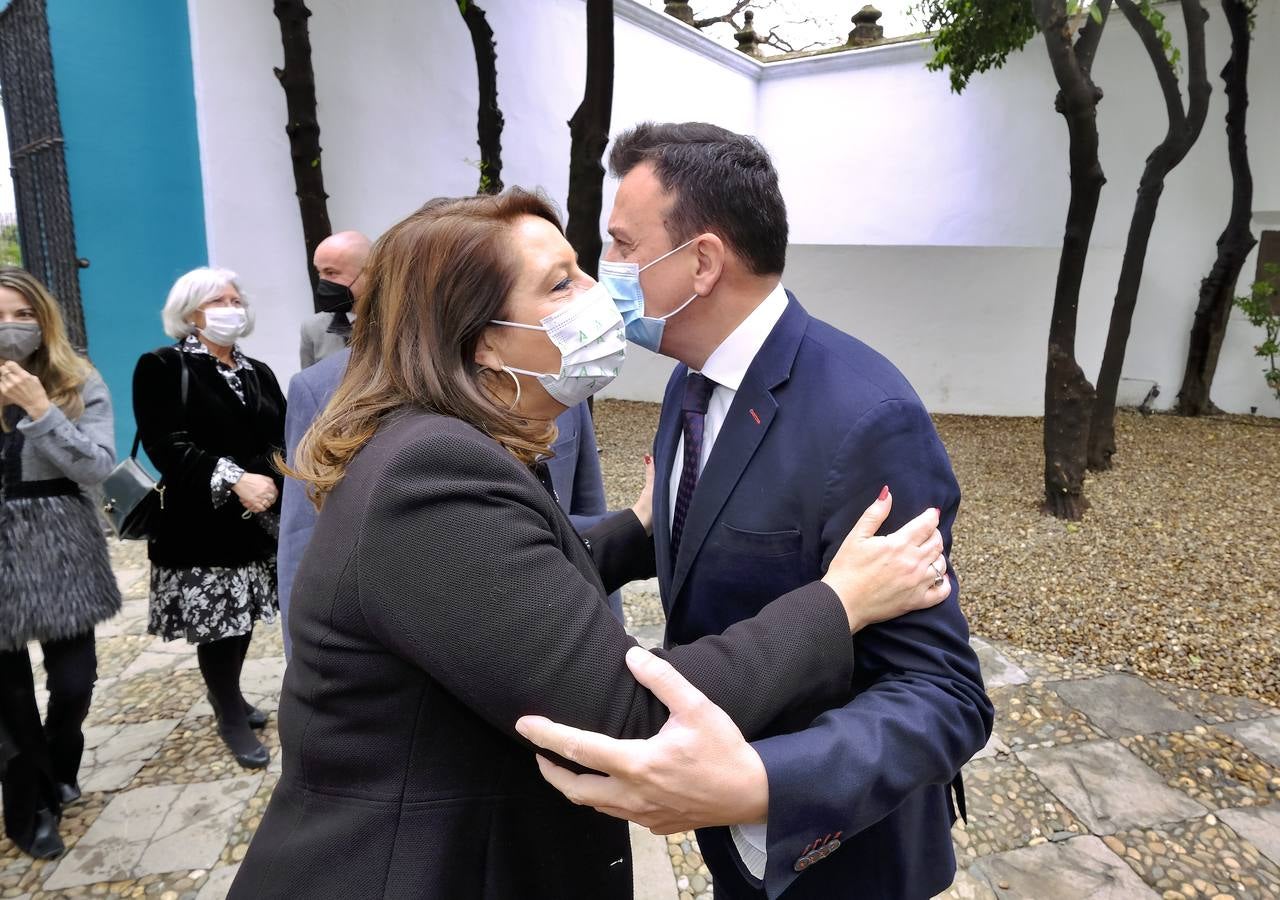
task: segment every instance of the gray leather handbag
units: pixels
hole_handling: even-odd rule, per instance
[[[148,540],[158,526],[164,506],[165,485],[156,481],[136,460],[140,444],[140,433],[135,431],[135,437],[129,457],[121,461],[106,478],[102,485],[103,510],[117,536],[122,540]],[[189,385],[189,376],[185,360],[179,350],[181,369],[181,404],[186,407]]]

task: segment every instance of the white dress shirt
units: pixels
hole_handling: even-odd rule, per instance
[[[784,288],[780,282],[776,287],[709,356],[700,373],[715,383],[705,416],[699,464],[699,477],[705,469],[717,437],[749,367],[787,308],[788,299]],[[747,869],[758,879],[763,878],[767,860],[767,824],[731,825],[730,833]],[[673,521],[678,487],[683,468],[684,449],[682,432],[676,448],[669,480],[669,510]]]

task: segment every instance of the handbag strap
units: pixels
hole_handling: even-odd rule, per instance
[[[184,410],[188,402],[189,389],[189,374],[183,352],[179,347],[177,350],[181,372],[180,377],[180,405]],[[130,458],[136,459],[140,444],[140,430],[135,429],[135,435],[130,454]]]

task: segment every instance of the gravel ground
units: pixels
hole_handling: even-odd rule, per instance
[[[1276,522],[1280,514],[1280,422],[1246,417],[1216,417],[1193,421],[1165,415],[1146,417],[1122,410],[1117,421],[1119,451],[1113,471],[1089,477],[1085,491],[1093,506],[1082,523],[1067,523],[1039,514],[1043,466],[1040,419],[954,416],[935,416],[964,494],[952,555],[961,581],[963,605],[975,634],[1093,665],[1128,670],[1201,690],[1247,696],[1280,706],[1280,542]],[[641,456],[649,450],[657,422],[657,404],[602,400],[595,409],[610,506],[630,505],[642,482]],[[651,603],[628,611],[645,622],[656,615]]]

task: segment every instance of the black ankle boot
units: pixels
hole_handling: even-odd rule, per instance
[[[224,716],[215,698],[210,694],[209,699],[217,720],[219,735],[242,767],[253,769],[266,767],[270,761],[269,751],[254,736],[248,725],[247,714],[241,709],[230,716]]]
[[[46,860],[57,859],[65,853],[66,848],[58,832],[58,818],[48,807],[36,811],[35,822],[30,843],[26,846],[19,845],[24,852],[37,859]]]
[[[56,786],[63,809],[77,802],[82,798],[82,791],[76,780],[69,783],[59,782]]]
[[[249,727],[258,730],[264,729],[268,722],[268,713],[261,711],[245,700],[244,707]],[[211,706],[213,706],[213,700],[212,693],[207,691],[206,696]]]

